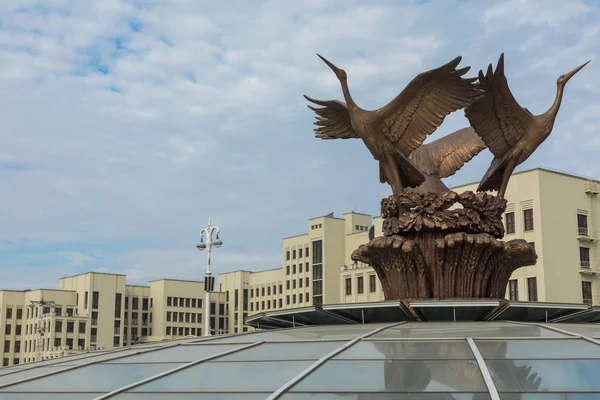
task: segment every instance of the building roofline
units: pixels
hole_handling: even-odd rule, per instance
[[[181,279],[167,278],[160,278],[162,279],[158,279],[150,281],[149,282],[149,283],[161,281],[170,281],[183,282],[200,283],[204,283],[204,281],[188,280]],[[145,286],[143,287],[147,287],[149,286]]]
[[[536,171],[542,171],[579,179],[588,181],[592,181],[596,183],[600,183],[600,180],[594,178],[567,172],[547,167],[540,166],[538,167],[530,168],[515,172],[511,175],[517,175],[531,172]],[[450,189],[462,187],[471,185],[479,183],[479,181],[475,181],[453,186]]]
[[[299,234],[286,237],[282,238],[283,240],[288,239],[289,239],[302,236],[307,235],[309,234],[307,233],[302,233],[304,234]]]
[[[59,278],[59,280],[75,277],[83,275],[91,274],[102,275],[121,276],[127,276],[124,274],[113,273],[103,272],[88,271],[86,272],[80,273],[78,274],[70,275],[63,277]]]
[[[136,287],[149,288],[149,286],[147,285],[140,285],[130,284],[126,284],[125,287]]]
[[[278,267],[274,268],[257,271],[245,270],[243,269],[226,272],[219,274],[216,276],[221,276],[238,272],[247,272],[251,274],[253,274],[267,272],[271,271],[280,270],[283,268],[281,267]]]
[[[373,216],[371,214],[361,213],[353,211],[345,213],[343,215],[355,214],[359,215],[368,216],[372,218]]]

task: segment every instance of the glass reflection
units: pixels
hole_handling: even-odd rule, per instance
[[[433,362],[425,360],[412,360],[408,362],[400,358],[414,359],[424,355],[422,348],[409,342],[398,342],[391,346],[385,342],[375,342],[375,348],[385,355],[384,368],[384,384],[386,392],[415,392],[448,391],[463,391],[467,392],[477,390],[476,387],[484,388],[483,381],[479,368],[474,360],[450,360],[442,362]],[[431,358],[436,358],[434,353],[450,354],[457,351],[456,343],[438,343],[431,347]],[[445,393],[443,398],[450,400],[456,399],[451,393]],[[473,399],[479,399],[478,395],[473,395]],[[416,393],[413,398],[420,398]],[[488,398],[486,393],[482,398]],[[423,399],[430,397],[424,396]]]

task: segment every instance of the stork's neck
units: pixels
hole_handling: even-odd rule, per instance
[[[341,79],[340,81],[342,88],[343,93],[346,103],[349,108],[358,108],[358,107],[352,98],[350,94],[348,84],[346,79]]]
[[[552,105],[549,109],[545,114],[549,120],[550,118],[552,122],[553,123],[560,108],[563,96],[564,89],[565,85],[562,82],[557,84],[557,90],[555,99]]]

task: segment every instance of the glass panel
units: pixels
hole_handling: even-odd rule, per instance
[[[150,382],[133,389],[129,392],[171,392],[175,391],[182,392],[205,391],[224,392],[273,391],[295,376],[314,362],[306,361],[289,362],[283,361],[281,362],[241,362],[229,363],[207,362],[183,370],[155,381]]]
[[[168,393],[162,392],[160,393],[124,393],[110,398],[112,399],[125,400],[134,400],[157,399],[162,400],[166,398],[177,400],[182,399],[186,399],[225,400],[237,399],[244,400],[263,400],[272,394],[272,392],[258,393],[188,393]]]
[[[373,400],[492,400],[488,394],[480,393],[455,393],[451,394],[447,393],[407,393],[403,394],[399,393],[286,393],[279,399],[286,400]]]
[[[173,362],[188,362],[195,361],[213,355],[228,351],[243,346],[237,345],[189,345],[181,346],[181,345],[170,348],[152,351],[148,353],[122,358],[107,362],[108,363],[150,363]]]
[[[384,341],[373,341],[363,340],[334,357],[334,359],[474,359],[474,356],[466,340],[460,341],[435,342],[429,341],[425,342],[411,341],[400,342]]]
[[[6,384],[12,382],[18,381],[26,378],[33,377],[46,374],[51,372],[56,371],[70,367],[64,366],[60,366],[38,367],[29,369],[13,373],[0,376],[0,385]]]
[[[574,359],[583,358],[600,358],[600,346],[584,340],[575,339],[571,340],[519,340],[497,341],[477,340],[476,344],[480,352],[485,359],[541,359],[564,358]]]
[[[99,392],[95,393],[36,393],[34,398],[37,400],[63,400],[61,399],[70,400],[92,400],[104,394],[104,392]],[[3,392],[1,396],[2,400],[32,400],[32,393],[5,393]]]
[[[418,322],[413,322],[384,330],[370,338],[456,338],[479,337],[568,337],[568,336],[551,330],[532,325],[520,325],[496,322],[458,322],[454,323]]]
[[[273,361],[278,360],[282,361],[301,360],[317,360],[333,350],[342,346],[347,342],[331,341],[333,342],[305,342],[283,343],[268,343],[257,346],[219,358],[217,361]]]
[[[539,392],[543,391],[560,392],[600,392],[600,380],[598,376],[600,369],[600,360],[491,360],[486,362],[498,391],[509,392]]]
[[[500,393],[500,399],[503,400],[596,400],[600,397],[600,393],[588,393],[584,394],[576,393],[537,393],[515,394],[514,393],[506,394]]]
[[[213,340],[211,343],[226,343],[230,342],[249,343],[261,341],[308,340],[331,339],[338,339],[349,340],[384,326],[388,326],[390,324],[364,324],[348,325],[315,326],[303,328],[295,328],[287,330],[258,332],[249,334],[235,335],[226,338]]]
[[[314,391],[335,392],[339,391],[354,392],[452,392],[456,391],[469,392],[488,392],[476,362],[464,360],[450,361],[413,360],[409,361],[399,360],[371,361],[340,361],[336,360],[327,362],[292,388],[290,392],[305,391]]]
[[[182,364],[149,364],[132,366],[127,364],[99,364],[74,369],[67,372],[14,385],[0,391],[59,392],[108,392],[113,390],[158,374],[167,370],[173,369]]]
[[[559,323],[555,324],[548,324],[548,325],[577,334],[593,338],[600,338],[600,324],[572,324]]]

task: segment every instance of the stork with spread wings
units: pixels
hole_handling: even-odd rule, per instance
[[[463,159],[462,163],[451,162],[435,167],[430,162],[425,160],[430,152],[424,149],[412,158],[419,160],[419,166],[411,158],[411,154],[420,148],[428,135],[432,134],[442,123],[446,116],[473,103],[480,96],[481,91],[475,83],[476,78],[462,78],[471,67],[456,69],[461,60],[461,56],[438,68],[422,73],[415,77],[401,93],[387,105],[377,110],[370,111],[359,108],[350,95],[345,71],[337,67],[319,55],[322,60],[333,70],[340,82],[346,103],[333,100],[323,101],[304,96],[321,108],[309,106],[317,115],[316,137],[323,139],[338,139],[361,138],[375,159],[379,161],[380,181],[389,183],[394,194],[398,194],[405,188],[417,187],[426,182],[426,175],[442,177],[451,175],[477,152],[465,158],[465,149],[454,148],[456,157]],[[445,140],[445,145],[438,148],[432,143],[430,149],[435,151],[448,152],[450,148]],[[437,170],[435,174],[428,173],[432,168]]]

